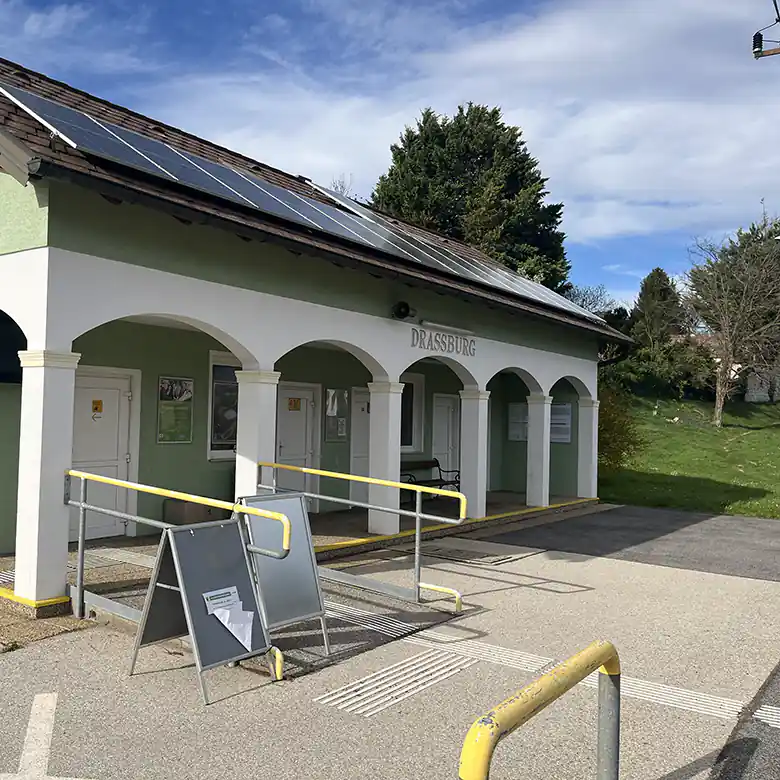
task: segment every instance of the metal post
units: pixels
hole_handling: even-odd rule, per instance
[[[598,719],[597,776],[597,780],[618,780],[619,776],[620,707],[620,674],[607,674],[603,667],[599,672]]]
[[[198,679],[199,685],[201,692],[202,698],[205,705],[209,705],[209,701],[207,688],[206,683],[204,677],[204,672],[198,668]]]
[[[84,619],[84,601],[83,597],[84,583],[85,552],[86,530],[86,512],[85,505],[87,501],[87,480],[81,477],[80,482],[80,498],[78,528],[78,545],[77,560],[76,583],[76,617],[80,619]]]
[[[415,516],[415,532],[414,555],[414,586],[415,600],[418,604],[420,600],[421,560],[421,525],[422,503],[422,492],[416,491]]]
[[[321,628],[323,635],[324,651],[325,655],[329,657],[331,650],[325,614],[320,617]]]

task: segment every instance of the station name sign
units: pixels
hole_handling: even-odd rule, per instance
[[[413,327],[411,331],[411,346],[430,352],[438,352],[446,354],[455,354],[473,357],[476,355],[476,339],[471,337],[427,330]]]

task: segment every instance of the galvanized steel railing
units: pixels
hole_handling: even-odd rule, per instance
[[[620,689],[620,664],[617,649],[608,641],[595,641],[586,648],[562,663],[509,698],[474,722],[467,733],[460,756],[459,780],[488,780],[493,753],[502,739],[527,722],[550,704],[598,669],[599,681],[597,768],[596,780],[619,780]]]
[[[464,494],[456,491],[436,488],[412,483],[398,482],[363,476],[269,462],[259,462],[258,467],[273,469],[273,481],[271,485],[260,484],[259,488],[277,490],[276,471],[283,470],[371,485],[375,485],[414,492],[416,500],[414,511],[387,507],[306,491],[297,491],[310,498],[320,499],[348,506],[380,511],[415,518],[414,547],[414,600],[419,601],[420,589],[449,595],[454,598],[456,611],[462,610],[462,598],[459,592],[451,588],[421,582],[421,540],[422,520],[431,520],[439,524],[459,525],[467,518],[467,500]],[[422,494],[451,498],[458,501],[459,513],[457,520],[422,512]]]
[[[65,504],[79,509],[78,534],[78,553],[75,590],[76,596],[75,615],[81,619],[84,615],[84,581],[86,530],[86,512],[91,511],[125,521],[145,525],[162,530],[173,527],[171,524],[87,503],[87,486],[89,482],[96,482],[142,493],[171,498],[248,515],[258,516],[278,521],[283,527],[281,551],[268,550],[247,544],[247,551],[280,559],[286,558],[290,550],[291,526],[289,518],[281,513],[241,505],[229,502],[127,481],[71,469],[66,472]],[[72,499],[71,479],[80,479],[79,500]]]

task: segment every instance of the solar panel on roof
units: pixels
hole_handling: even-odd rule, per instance
[[[502,288],[522,297],[552,306],[598,322],[603,322],[602,318],[591,313],[541,284],[528,279],[502,266],[459,256],[452,250],[436,246],[438,253],[447,255],[452,272],[459,276],[464,275],[495,288]],[[406,239],[414,239],[424,244],[430,255],[433,248],[429,243],[415,237],[401,227],[390,222],[378,214],[343,196],[324,187],[319,188],[329,196],[365,219],[381,224],[385,224],[395,232],[403,234]]]
[[[412,246],[426,258],[424,262],[429,266],[439,270],[443,268],[457,278],[465,278],[493,288],[497,288],[516,293],[512,287],[502,283],[499,277],[491,273],[485,268],[486,264],[479,265],[469,258],[463,258],[451,251],[440,247],[435,247],[429,242],[415,236],[398,225],[335,192],[322,188],[330,196],[335,198],[347,208],[351,208],[367,220],[379,225],[384,225],[400,237],[405,247]]]
[[[129,130],[13,86],[0,84],[0,91],[72,147],[99,157],[126,165],[153,175],[241,205],[255,208],[265,213],[360,244],[375,246],[379,243],[350,229],[341,220],[319,214],[316,209],[293,201],[292,194],[281,188],[249,175],[240,174],[231,168],[176,149],[162,141]]]
[[[599,322],[603,320],[544,287],[502,267],[472,258],[463,257],[451,249],[439,246],[406,230],[344,196],[322,187],[317,187],[345,208],[346,212],[312,200],[230,167],[175,148],[162,141],[135,132],[11,85],[0,84],[1,92],[70,146],[84,152],[140,170],[169,182],[175,181],[181,185],[353,242],[380,250],[400,258],[495,288],[507,290],[522,297],[544,303]]]

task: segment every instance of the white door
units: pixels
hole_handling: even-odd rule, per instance
[[[131,389],[130,377],[96,376],[84,375],[77,372],[75,390],[74,413],[73,468],[84,471],[123,480],[128,479],[130,453],[129,444]],[[126,490],[95,482],[89,482],[87,498],[89,503],[106,508],[126,512],[128,494]],[[86,537],[91,539],[125,534],[125,527],[121,520],[94,512],[86,512]],[[70,541],[78,540],[78,509],[72,508],[70,522]],[[80,481],[74,480],[73,487],[75,491],[80,491]]]
[[[351,464],[350,469],[352,474],[363,476],[369,476],[370,413],[370,395],[368,389],[357,389],[352,391],[351,416]],[[368,484],[364,483],[352,482],[350,490],[350,497],[353,501],[368,503]]]
[[[315,390],[310,388],[280,384],[278,392],[277,425],[277,463],[302,467],[315,467],[315,422],[316,416]],[[277,486],[283,489],[314,492],[313,487],[317,482],[306,474],[280,469],[277,473]],[[316,507],[315,502],[309,501],[309,507],[313,512]]]
[[[433,398],[433,407],[432,456],[439,460],[442,470],[457,470],[459,466],[459,456],[460,438],[459,434],[460,420],[459,398],[455,396],[435,394]]]

